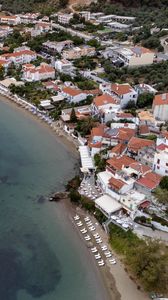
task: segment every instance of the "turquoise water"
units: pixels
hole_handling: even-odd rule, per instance
[[[105,294],[103,285],[92,258],[88,253],[88,250],[71,223],[68,214],[61,203],[50,203],[44,198],[52,191],[59,190],[63,188],[66,181],[73,176],[74,172],[75,159],[50,131],[28,115],[16,109],[9,104],[0,101],[0,300],[76,300],[80,299],[101,300],[107,299]]]

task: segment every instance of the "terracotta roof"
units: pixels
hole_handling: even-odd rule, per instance
[[[119,84],[115,83],[117,84],[112,84],[111,87],[112,92],[113,92],[118,95],[122,95],[132,92],[133,89],[132,88],[129,84]]]
[[[149,189],[150,190],[152,190],[156,188],[159,184],[162,177],[159,175],[153,172],[149,172],[151,173],[144,174],[146,175],[137,180],[137,184],[141,185]]]
[[[113,97],[109,95],[105,94],[104,95],[98,96],[96,98],[95,97],[93,101],[96,106],[99,107],[97,106],[102,106],[108,104],[116,104],[118,103],[116,99]]]
[[[16,19],[18,17],[16,16],[0,16],[0,19]]]
[[[130,118],[134,118],[134,117],[131,113],[127,113],[121,112],[123,113],[117,113],[116,115],[117,117],[123,119],[121,118],[125,119]]]
[[[118,138],[119,140],[124,142],[124,141],[128,142],[135,134],[135,130],[130,128],[119,128],[118,131]]]
[[[116,190],[120,190],[126,183],[119,179],[117,179],[113,177],[111,179],[110,177],[109,184],[112,188]]]
[[[108,160],[107,159],[107,164],[111,166],[109,167],[111,167],[116,170],[120,170],[123,168],[121,167],[130,166],[133,162],[134,164],[135,160],[125,155],[121,156],[123,157],[114,157]]]
[[[84,93],[92,95],[97,95],[102,94],[102,93],[100,89],[95,89],[91,90],[83,90]]]
[[[141,149],[145,147],[149,147],[154,145],[155,143],[155,142],[151,140],[143,139],[136,137],[132,137],[129,142],[128,145],[128,150],[136,152]]]
[[[70,95],[71,96],[76,96],[84,92],[81,90],[68,87],[64,87],[66,88],[63,88],[63,92],[66,94]]]
[[[153,107],[155,107],[155,105],[161,105],[168,104],[168,93],[164,93],[164,94],[155,95],[153,102]]]
[[[152,171],[151,168],[138,162],[135,162],[131,164],[130,167],[131,168],[137,171],[142,174],[144,174]]]
[[[140,125],[139,128],[139,134],[143,135],[144,134],[149,134],[150,132],[149,127],[146,125]]]
[[[3,59],[3,57],[7,59],[7,58],[14,57],[18,57],[24,55],[33,55],[33,56],[37,53],[31,50],[21,50],[23,51],[19,51],[11,53],[6,53],[1,55],[0,57],[2,57]]]
[[[121,143],[118,144],[112,148],[110,152],[113,153],[118,154],[116,155],[121,155],[125,150],[127,147],[125,144]]]
[[[102,136],[103,137],[105,132],[105,128],[107,128],[105,125],[101,124],[97,127],[92,128],[91,133],[91,135],[92,137],[97,136]]]
[[[101,142],[92,143],[90,142],[88,143],[90,148],[101,148],[102,144]]]

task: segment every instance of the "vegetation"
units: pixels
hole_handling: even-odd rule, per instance
[[[75,110],[73,107],[71,112],[70,119],[71,124],[72,123],[76,123],[77,121],[76,112],[75,114]]]
[[[84,136],[89,135],[91,130],[95,125],[97,121],[97,120],[94,119],[90,117],[87,118],[83,120],[79,120],[77,123],[77,125],[75,129],[82,135],[80,136]]]
[[[96,173],[100,172],[105,171],[106,165],[106,160],[101,153],[99,155],[98,153],[94,155],[94,160],[96,168]]]
[[[109,59],[105,60],[102,60],[102,64],[104,68],[106,73],[106,77],[111,81],[114,82],[123,83],[127,82],[131,84],[146,83],[146,84],[155,85],[155,87],[159,92],[163,92],[168,90],[168,80],[167,76],[168,72],[168,63],[167,61],[137,68],[128,68],[126,67],[122,68],[118,68],[114,67]]]
[[[137,101],[137,107],[140,108],[145,108],[143,107],[150,108],[152,106],[154,95],[151,93],[143,93],[139,95]]]
[[[93,58],[85,56],[85,57],[80,58],[75,60],[74,62],[74,66],[77,67],[77,68],[82,70],[87,69],[91,70],[95,69],[95,68],[97,64],[97,63]]]
[[[50,90],[44,90],[42,87],[42,83],[40,82],[34,82],[32,83],[25,83],[25,85],[20,86],[16,86],[12,84],[11,83],[10,90],[13,94],[16,94],[20,96],[21,97],[23,97],[30,102],[36,105],[39,105],[40,101],[40,100],[47,99],[52,95]]]
[[[125,262],[129,270],[143,286],[147,291],[152,291],[164,293],[168,288],[166,283],[168,279],[168,254],[167,247],[160,243],[156,241],[150,241],[148,244],[148,241],[140,240],[135,234],[130,231],[126,232],[117,226],[115,225],[110,225],[110,242],[112,246],[116,251],[118,253],[122,255]]]
[[[26,1],[18,0],[1,0],[2,8],[4,10],[9,10],[13,13],[30,12],[38,11],[42,13],[42,14],[49,15],[60,8],[64,8],[68,3],[68,0],[24,0]]]
[[[154,194],[158,201],[163,204],[166,205],[168,205],[168,190],[160,188],[161,187],[159,187],[155,189]]]
[[[163,177],[160,182],[160,188],[163,189],[164,189],[168,191],[168,176],[163,176]]]

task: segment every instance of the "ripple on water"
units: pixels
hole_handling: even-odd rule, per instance
[[[47,244],[39,233],[34,231],[33,234],[28,233],[20,236],[19,243],[17,241],[11,240],[12,235],[10,233],[10,239],[5,240],[5,246],[0,248],[0,291],[1,299],[8,300],[17,300],[17,294],[19,290],[24,290],[34,298],[40,297],[49,293],[55,290],[56,286],[61,279],[61,268],[58,260],[53,252],[49,248]]]

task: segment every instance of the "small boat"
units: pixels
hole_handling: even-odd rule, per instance
[[[89,227],[90,232],[91,231],[95,231],[95,227],[94,226],[90,226],[92,227]]]
[[[96,259],[101,259],[101,255],[98,253],[99,254],[95,254],[95,259],[98,260]]]
[[[101,238],[97,239],[96,238],[96,242],[97,244],[102,243],[102,242]]]

